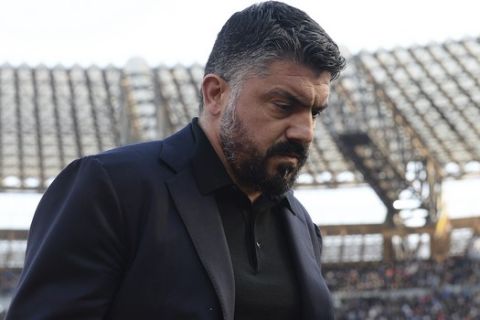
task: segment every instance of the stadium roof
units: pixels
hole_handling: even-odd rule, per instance
[[[13,67],[5,65],[0,68],[0,189],[36,189],[43,190],[65,165],[76,158],[120,145],[118,132],[119,86],[122,73],[118,70],[110,69],[101,70],[96,68],[83,69],[74,67],[70,69],[60,68],[48,69],[42,66],[33,68],[27,66]]]
[[[442,166],[446,175],[459,176],[478,170],[480,154],[480,45],[479,38],[431,45],[427,46],[376,52],[372,54],[359,54],[356,59],[362,73],[391,100],[430,150],[432,154]]]
[[[466,174],[480,172],[480,39],[466,39],[460,41],[370,53],[360,53],[350,58],[350,64],[344,75],[334,85],[329,109],[318,124],[309,160],[299,178],[299,185],[316,186],[320,185],[335,186],[368,182],[368,162],[363,170],[359,169],[360,162],[352,160],[353,152],[366,158],[371,153],[380,150],[383,155],[378,161],[392,163],[391,169],[381,167],[381,171],[390,172],[408,182],[408,166],[427,158],[437,169],[441,177],[460,177]],[[138,61],[133,61],[124,68],[38,67],[4,65],[0,67],[0,190],[17,189],[44,190],[60,170],[73,159],[128,143],[161,138],[182,127],[197,115],[199,85],[203,74],[202,66],[149,67]],[[404,189],[403,181],[394,188]],[[379,167],[371,167],[370,171],[379,171]],[[374,146],[365,149],[365,143]]]

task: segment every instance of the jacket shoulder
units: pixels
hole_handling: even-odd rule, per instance
[[[92,156],[107,167],[124,169],[124,166],[130,167],[130,169],[136,168],[141,169],[150,168],[153,166],[168,167],[169,170],[177,171],[186,165],[189,161],[194,149],[195,140],[192,131],[192,125],[190,124],[181,130],[162,140],[133,144],[120,147]]]

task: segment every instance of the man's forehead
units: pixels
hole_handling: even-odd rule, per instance
[[[267,73],[260,77],[267,84],[274,86],[285,86],[296,92],[300,95],[306,94],[308,93],[324,95],[329,93],[330,84],[332,78],[330,72],[324,71],[319,72],[306,67],[305,66],[291,63],[280,63],[271,65]]]
[[[328,71],[317,72],[307,67],[293,63],[278,63],[270,66],[268,74],[260,77],[264,83],[268,85],[268,89],[272,94],[285,95],[291,95],[299,98],[300,99],[318,99],[322,100],[327,98],[329,94],[331,75]],[[322,104],[326,102],[318,101],[317,103]]]
[[[316,105],[321,106],[327,103],[329,92],[329,88],[316,88],[304,86],[300,86],[296,87],[284,86],[275,86],[268,89],[265,94],[265,97],[270,98],[282,98],[286,100],[296,101],[297,102],[307,106]]]

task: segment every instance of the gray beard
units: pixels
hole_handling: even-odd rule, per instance
[[[292,187],[298,176],[300,170],[306,161],[308,153],[308,145],[301,145],[297,143],[289,142],[278,143],[267,150],[265,154],[261,153],[250,138],[243,124],[239,119],[235,117],[235,108],[231,106],[227,106],[227,110],[222,119],[220,131],[220,141],[223,152],[236,181],[240,186],[249,190],[256,191],[272,197],[281,195],[287,191]],[[286,164],[277,166],[274,174],[268,174],[267,167],[267,162],[270,157],[284,153],[291,153],[293,149],[299,156],[299,160],[297,165]]]

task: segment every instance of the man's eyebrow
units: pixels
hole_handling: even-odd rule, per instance
[[[328,107],[328,103],[327,103],[320,105],[315,105],[311,106],[310,102],[300,96],[293,94],[290,92],[286,90],[278,88],[276,88],[267,92],[266,95],[269,98],[277,97],[279,96],[285,99],[291,103],[297,104],[306,107],[322,111]]]
[[[317,110],[321,112],[328,108],[328,103],[327,103],[320,105],[317,107],[316,108]]]

